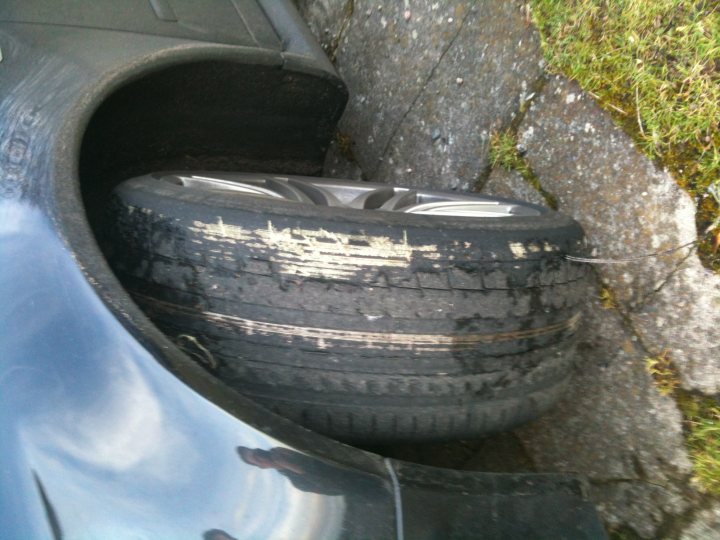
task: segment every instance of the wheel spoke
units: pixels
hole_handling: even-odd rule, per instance
[[[395,189],[388,186],[365,192],[358,196],[350,202],[348,206],[359,209],[378,209],[385,203],[395,195]]]
[[[334,206],[332,207],[344,206],[332,192],[319,186],[307,183],[297,179],[290,178],[288,183],[305,194],[315,205],[322,206]]]
[[[534,213],[535,211],[531,209],[527,209],[517,204],[488,200],[480,200],[476,201],[449,201],[433,202],[415,205],[405,209],[406,213],[430,215],[471,217],[502,217],[514,215],[528,215],[527,211]]]
[[[412,205],[417,204],[418,200],[418,192],[415,190],[410,190],[404,191],[396,190],[396,194],[382,205],[379,209],[387,211],[401,211],[402,208]]]
[[[242,182],[226,180],[224,179],[192,175],[188,176],[182,175],[172,175],[163,177],[164,180],[177,184],[179,182],[183,187],[198,188],[213,191],[228,191],[235,192],[239,194],[272,198],[284,198],[283,195],[267,188],[265,179],[261,177],[256,179]]]
[[[310,204],[314,204],[313,199],[308,196],[302,191],[296,188],[294,185],[290,184],[288,180],[283,178],[268,178],[266,181],[266,185],[281,195],[284,199],[299,202]]]

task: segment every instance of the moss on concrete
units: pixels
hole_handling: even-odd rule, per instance
[[[633,137],[639,148],[668,168],[679,182],[698,202],[697,225],[702,242],[699,249],[700,255],[707,266],[720,272],[720,203],[709,190],[720,188],[720,10],[716,1],[654,0],[641,1],[635,0],[532,0],[530,4],[534,20],[540,30],[549,69],[577,80],[583,88],[594,96]]]
[[[511,129],[505,131],[492,133],[490,141],[490,161],[492,167],[500,166],[506,170],[514,170],[518,172],[527,183],[541,195],[549,207],[556,210],[558,206],[557,200],[555,196],[544,189],[527,161],[520,153],[518,149],[517,134]]]
[[[693,483],[700,491],[720,497],[720,402],[715,398],[688,392],[681,387],[679,374],[667,351],[663,351],[660,355],[646,359],[646,367],[654,379],[659,391],[663,394],[674,398],[684,418],[685,437],[694,472]]]

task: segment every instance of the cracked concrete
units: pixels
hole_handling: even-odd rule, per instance
[[[694,245],[692,245],[677,251],[680,251],[685,254],[681,260],[677,264],[675,268],[643,299],[643,302],[641,307],[646,305],[651,302],[654,297],[668,284],[673,276],[675,276],[688,261],[690,259],[695,256]]]
[[[667,351],[680,371],[683,388],[711,394],[720,394],[720,278],[704,269],[694,254],[685,260],[666,282],[641,308],[630,313],[631,319],[646,343],[652,344],[652,350],[657,354],[663,350]]]
[[[391,149],[396,150],[395,141],[399,131],[405,126],[407,118],[424,95],[438,68],[442,64],[448,52],[452,49],[462,30],[469,15],[476,10],[471,8],[463,13],[460,17],[457,29],[443,49],[439,57],[435,63],[431,68],[420,88],[412,100],[410,104],[392,130],[378,160],[377,167],[371,174],[377,178],[378,168],[382,168],[383,163],[387,160],[392,165],[392,157],[388,158],[388,154]],[[430,135],[431,140],[434,138],[432,132]],[[412,169],[404,172],[413,173]],[[459,85],[458,80],[456,77],[456,85]],[[440,137],[442,140],[442,132],[439,132]]]
[[[681,190],[668,172],[659,169],[635,148],[631,140],[592,99],[575,84],[560,76],[555,76],[535,99],[518,131],[518,140],[526,152],[525,157],[545,188],[556,196],[562,210],[570,214],[583,225],[590,243],[600,258],[622,258],[664,251],[696,240],[695,204],[687,193]],[[684,388],[711,394],[720,393],[720,276],[704,269],[691,247],[621,265],[601,265],[599,271],[603,281],[612,288],[618,301],[654,356],[667,349],[679,370]]]
[[[468,189],[489,172],[489,137],[492,130],[505,128],[511,123],[542,73],[543,63],[537,32],[521,16],[519,2],[435,2],[428,0],[414,2],[408,7],[399,2],[388,5],[355,0],[353,14],[342,35],[336,54],[336,67],[347,83],[351,94],[347,109],[340,123],[340,130],[351,135],[355,142],[355,157],[366,179],[437,188]],[[334,29],[336,25],[316,19],[313,11],[306,6],[313,27]]]
[[[355,157],[368,178],[372,179],[379,164],[379,160],[399,122],[419,93],[429,74],[460,27],[462,19],[468,8],[458,5],[432,8],[433,1],[425,0],[414,5],[415,16],[407,22],[404,17],[405,8],[399,1],[386,6],[364,0],[355,0],[352,18],[347,25],[336,51],[336,67],[348,85],[351,95],[346,111],[340,124],[340,130],[352,135],[357,144]],[[397,62],[401,59],[412,58],[412,62]]]
[[[336,144],[328,155],[325,174],[447,189],[482,187],[482,192],[545,204],[545,199],[515,171],[489,170],[489,133],[510,128],[517,131],[520,150],[544,189],[556,197],[561,209],[583,224],[596,257],[621,258],[665,250],[695,240],[695,204],[669,175],[636,150],[631,140],[583,90],[563,77],[545,75],[537,31],[528,24],[520,2],[440,2],[425,0],[387,5],[355,0],[350,18],[313,24],[324,33],[337,36],[336,66],[348,84],[352,97],[339,129],[352,139],[355,163],[346,161]],[[700,516],[697,523],[685,523],[695,508],[704,508],[690,484],[691,468],[683,438],[682,417],[673,398],[661,396],[646,369],[646,358],[667,350],[680,372],[684,388],[710,394],[720,392],[720,277],[704,269],[693,250],[684,249],[622,265],[595,265],[598,281],[587,290],[587,321],[579,340],[575,378],[567,395],[551,413],[515,432],[537,470],[586,473],[591,483],[590,495],[611,529],[632,530],[642,538],[654,538],[673,530],[672,538],[702,538],[708,527],[717,527],[714,515]],[[603,309],[598,298],[601,283],[617,295],[618,310]],[[306,6],[335,4],[330,0],[301,0]],[[483,460],[493,452],[489,441]],[[503,459],[512,459],[500,444]]]
[[[673,399],[660,395],[645,367],[647,352],[618,311],[603,308],[599,299],[597,284],[590,284],[587,293],[586,323],[578,342],[578,359],[575,377],[567,395],[548,415],[516,431],[538,469],[587,474],[591,484],[590,496],[610,527],[630,526],[643,537],[652,538],[665,521],[667,514],[680,514],[686,510],[692,500],[685,486],[692,470],[684,445],[680,413]]]
[[[661,251],[693,241],[697,238],[694,223],[695,205],[667,172],[657,169],[652,162],[636,150],[632,141],[593,100],[574,83],[556,75],[535,99],[518,132],[518,141],[526,150],[526,158],[545,188],[556,196],[562,208],[581,221],[592,244],[601,258],[620,258]],[[618,300],[630,308],[641,306],[645,299],[679,263],[686,252],[675,252],[629,265],[610,265],[602,268],[603,276],[619,295]]]

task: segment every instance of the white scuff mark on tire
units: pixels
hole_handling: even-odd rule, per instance
[[[510,242],[509,247],[515,257],[523,259],[527,257],[527,251],[525,247],[522,243],[518,242]]]
[[[407,231],[403,231],[403,241],[397,241],[385,236],[371,236],[360,234],[350,234],[328,231],[324,229],[277,228],[268,220],[266,228],[250,229],[238,225],[226,224],[219,217],[217,223],[206,223],[195,220],[190,230],[201,235],[207,240],[213,242],[242,243],[249,248],[269,253],[269,260],[276,264],[280,273],[308,277],[316,277],[333,279],[352,278],[360,272],[383,267],[407,267],[415,257],[420,256],[427,260],[436,260],[440,258],[437,244],[412,245],[408,242]]]
[[[228,314],[199,310],[155,299],[139,294],[133,294],[135,298],[159,310],[169,313],[183,313],[201,317],[206,320],[215,324],[228,326],[247,336],[278,336],[290,345],[299,341],[309,342],[319,349],[324,349],[330,346],[390,350],[401,350],[413,352],[434,352],[472,350],[487,344],[535,338],[567,331],[575,331],[581,319],[581,314],[577,313],[565,320],[545,326],[528,329],[493,333],[431,334],[401,333],[346,330],[292,325],[253,320]]]
[[[222,219],[223,218],[219,216],[218,219],[218,225],[221,236],[225,237],[227,235],[224,223]]]

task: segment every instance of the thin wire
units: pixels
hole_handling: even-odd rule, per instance
[[[393,487],[394,498],[396,518],[396,536],[397,540],[404,540],[404,532],[403,513],[401,492],[400,485],[398,478],[391,460],[387,458],[384,458],[384,462],[390,476]]]
[[[572,261],[593,264],[625,264],[649,258],[676,252],[682,249],[694,246],[698,244],[697,240],[673,248],[657,252],[622,258],[615,258],[611,259],[607,258],[594,258],[578,257],[570,255],[565,255],[565,259]]]

